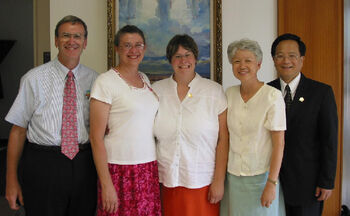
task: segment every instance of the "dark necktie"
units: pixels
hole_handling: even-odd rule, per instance
[[[62,116],[61,140],[61,152],[69,158],[73,159],[79,150],[78,142],[77,121],[77,114],[76,91],[73,72],[69,70],[67,77],[66,83],[65,83],[63,103]]]
[[[291,91],[290,87],[288,86],[290,85],[286,85],[285,90],[286,93],[284,98],[286,107],[287,112],[289,110],[292,102]]]

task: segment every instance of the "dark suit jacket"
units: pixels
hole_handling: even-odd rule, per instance
[[[280,175],[280,180],[284,194],[285,202],[290,205],[303,206],[315,200],[315,191],[317,186],[327,189],[333,189],[336,171],[337,157],[337,148],[338,126],[337,110],[334,96],[331,86],[306,78],[302,73],[301,78],[294,97],[289,111],[287,114],[287,129],[285,133],[285,146],[284,153]],[[276,79],[268,84],[281,90],[280,80]]]

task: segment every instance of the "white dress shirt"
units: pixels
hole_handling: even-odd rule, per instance
[[[149,81],[146,75],[141,73],[143,79],[147,84],[142,88],[138,88],[130,86],[125,82],[117,72],[112,69],[99,75],[93,86],[90,97],[111,105],[108,121],[109,133],[104,138],[104,142],[107,154],[108,163],[123,165],[132,165],[150,162],[156,160],[156,149],[153,134],[153,130],[154,120],[159,104],[158,100],[154,93],[147,87],[150,86]]]
[[[252,176],[261,174],[267,172],[270,166],[270,159],[272,151],[272,141],[270,131],[282,131],[286,130],[285,104],[281,92],[273,87],[264,84],[253,97],[246,102],[243,101],[240,92],[240,86],[234,86],[229,88],[226,92],[228,103],[228,110],[227,121],[230,138],[230,142],[228,166],[228,173],[238,176]]]
[[[63,104],[64,88],[69,70],[56,59],[32,69],[21,78],[19,92],[5,120],[13,124],[27,129],[27,135],[28,141],[34,143],[42,145],[46,145],[61,146],[61,140],[62,110]],[[72,70],[76,87],[77,102],[78,143],[86,143],[89,138],[89,99],[91,87],[98,74],[94,71],[80,64]]]
[[[289,83],[288,84],[291,90],[291,95],[293,101],[296,91],[296,90],[299,84],[301,76],[300,72],[293,80]],[[283,97],[285,97],[286,93],[285,90],[285,86],[286,88],[287,83],[286,83],[281,79],[280,78],[281,89]]]
[[[157,156],[160,182],[169,187],[173,187],[182,186],[188,188],[200,188],[209,185],[212,181],[215,168],[215,164],[216,148],[218,139],[219,125],[218,117],[227,107],[225,95],[221,86],[213,81],[201,77],[197,74],[189,85],[190,89],[182,102],[179,100],[177,92],[177,84],[172,77],[154,83],[152,87],[159,97],[160,101],[159,109],[156,118],[154,131],[157,139]]]

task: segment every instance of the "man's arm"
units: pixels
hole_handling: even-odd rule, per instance
[[[335,100],[333,92],[330,86],[325,93],[321,106],[318,125],[319,127],[319,138],[321,145],[321,155],[320,159],[321,167],[318,183],[315,194],[318,198],[318,200],[327,200],[331,194],[334,184],[336,174],[337,158],[338,134],[338,124],[337,109]]]
[[[7,160],[6,183],[6,198],[8,201],[10,208],[14,210],[18,210],[20,206],[16,204],[17,198],[22,206],[24,205],[21,187],[19,183],[17,174],[19,161],[22,154],[24,145],[26,138],[26,133],[27,129],[19,126],[13,125],[13,126],[10,132],[7,153]]]

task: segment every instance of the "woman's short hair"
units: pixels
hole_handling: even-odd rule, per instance
[[[227,53],[229,62],[232,64],[232,59],[235,55],[237,51],[238,50],[247,50],[251,52],[255,55],[258,62],[262,62],[263,54],[261,49],[257,41],[249,40],[251,39],[243,38],[245,39],[238,40],[231,43],[229,45],[227,49]]]
[[[166,49],[166,56],[169,62],[171,63],[171,60],[172,58],[178,50],[179,48],[179,46],[181,46],[185,49],[191,51],[194,55],[196,60],[198,60],[198,53],[199,55],[198,47],[196,43],[193,38],[186,34],[182,34],[184,35],[175,35],[169,42]]]
[[[145,37],[143,31],[136,26],[134,25],[125,25],[125,26],[118,30],[118,31],[115,36],[114,41],[115,46],[119,46],[121,36],[128,33],[132,34],[134,33],[139,34],[142,38],[145,45],[146,43]]]

